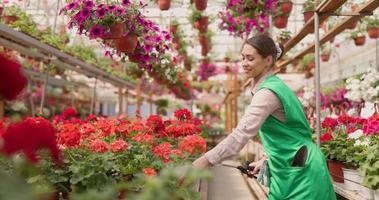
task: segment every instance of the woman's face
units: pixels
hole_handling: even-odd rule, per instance
[[[245,44],[241,52],[242,60],[242,66],[247,77],[250,78],[256,78],[258,77],[271,66],[272,61],[272,57],[271,56],[267,56],[267,58],[263,58],[258,52],[257,49],[252,46],[248,44]]]

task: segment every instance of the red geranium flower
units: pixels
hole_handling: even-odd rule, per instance
[[[62,115],[64,119],[74,118],[78,115],[77,111],[73,108],[67,108],[63,111]]]
[[[206,141],[201,136],[197,135],[189,135],[191,136],[186,136],[183,140],[179,142],[178,146],[180,150],[184,151],[192,155],[194,155],[198,153],[202,153],[206,151]]]
[[[173,149],[172,151],[171,149],[171,154],[177,155],[178,157],[183,158],[184,156],[181,150],[177,149]]]
[[[154,177],[158,174],[156,172],[153,168],[147,167],[143,169],[144,174],[150,177]]]
[[[335,128],[338,124],[337,120],[329,117],[326,117],[322,123],[322,128],[327,129],[334,130]]]
[[[190,120],[192,119],[192,115],[190,111],[187,109],[179,109],[175,111],[174,116],[179,120]]]
[[[330,133],[327,133],[323,134],[320,138],[321,142],[327,142],[333,139],[332,135]]]
[[[141,143],[154,144],[154,137],[150,134],[139,133],[133,137],[132,136],[132,140],[136,141],[137,143]]]
[[[58,134],[58,143],[64,146],[69,147],[75,147],[79,145],[81,141],[81,136],[79,128],[74,124],[64,124],[60,126]]]
[[[38,149],[47,148],[51,153],[52,157],[56,162],[60,162],[60,151],[58,148],[56,137],[56,130],[49,121],[43,118],[39,117],[37,118],[28,118],[23,121],[19,123],[9,125],[9,126],[2,136],[4,144],[2,149],[6,155],[11,155],[19,152],[23,152],[31,162],[35,163],[38,162],[37,153]]]
[[[112,152],[127,151],[128,149],[128,145],[124,140],[120,139],[118,140],[117,140],[112,143],[111,144],[111,148]]]
[[[172,146],[170,143],[166,142],[165,142],[161,144],[155,147],[154,146],[153,152],[155,156],[162,158],[165,163],[166,161],[166,163],[170,161],[171,148]]]
[[[109,146],[108,143],[107,143],[102,140],[98,139],[95,139],[89,142],[91,151],[99,153],[103,153],[108,151],[109,150]]]

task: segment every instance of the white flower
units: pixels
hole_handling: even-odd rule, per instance
[[[363,131],[360,129],[357,130],[352,133],[348,134],[348,138],[351,139],[357,139],[363,135]]]
[[[365,138],[361,140],[356,140],[354,144],[354,146],[369,146],[370,141],[369,140],[368,138]]]

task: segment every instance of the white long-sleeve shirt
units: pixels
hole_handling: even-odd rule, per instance
[[[258,131],[269,115],[271,115],[281,121],[285,121],[285,115],[283,107],[279,99],[274,92],[266,88],[264,88],[258,91],[260,84],[265,80],[268,75],[271,75],[271,71],[264,76],[261,77],[254,85],[252,91],[253,97],[249,106],[245,109],[245,113],[239,122],[236,128],[233,129],[231,134],[230,134],[222,141],[215,147],[204,155],[207,160],[213,165],[217,164],[229,157],[237,154],[246,144],[248,140],[252,138],[258,134]]]

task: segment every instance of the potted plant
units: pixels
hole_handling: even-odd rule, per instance
[[[206,9],[207,7],[207,0],[194,0],[195,6],[197,10],[202,11]]]
[[[277,11],[276,15],[273,20],[275,21],[273,22],[275,27],[281,29],[286,28],[287,26],[288,21],[289,13],[284,13],[280,10],[278,11]]]
[[[278,37],[279,42],[283,45],[284,45],[290,40],[291,36],[291,32],[289,31],[281,31],[280,35]]]
[[[353,39],[356,46],[363,46],[365,43],[366,36],[359,30],[351,32],[350,38],[351,37]]]
[[[171,34],[175,34],[179,25],[179,21],[178,23],[177,19],[174,19],[170,21],[169,30],[169,31]]]
[[[279,0],[279,4],[278,6],[281,12],[287,14],[287,13],[291,13],[293,6],[293,4],[291,0]]]
[[[349,3],[351,4],[347,4],[350,8],[351,12],[356,12],[357,8],[358,8],[358,4],[354,3]],[[347,28],[352,30],[355,29],[358,23],[358,21],[353,21]]]
[[[329,47],[325,45],[324,44],[321,48],[321,61],[324,62],[328,62],[330,57],[331,51],[330,47]]]
[[[2,18],[5,24],[11,24],[18,20],[18,13],[23,12],[18,6],[12,6],[8,7],[5,7],[3,16]]]
[[[367,19],[367,30],[369,38],[374,39],[375,39],[379,38],[379,19],[375,18],[376,19],[368,18]]]
[[[313,18],[315,7],[316,6],[314,1],[312,0],[306,0],[306,1],[303,6],[304,23],[307,23],[311,18],[312,16]]]
[[[276,5],[275,1],[263,1],[258,3],[254,1],[228,1],[226,5],[226,9],[220,12],[218,16],[221,18],[221,22],[219,25],[219,29],[229,31],[232,35],[237,36],[243,38],[247,38],[252,31],[257,31],[261,33],[266,33],[270,25],[269,18],[271,15],[275,14],[276,9],[275,5]]]
[[[202,48],[202,55],[205,56],[207,55],[211,47],[210,48],[211,44],[211,39],[214,35],[214,32],[210,30],[209,30],[205,33],[199,33],[199,42]]]
[[[207,29],[209,21],[208,16],[204,16],[201,12],[197,10],[192,8],[192,13],[190,17],[189,16],[189,21],[190,21],[194,28],[198,29],[199,31],[203,33],[207,31]]]
[[[171,0],[158,0],[158,3],[160,10],[168,10],[170,8],[171,4]]]

